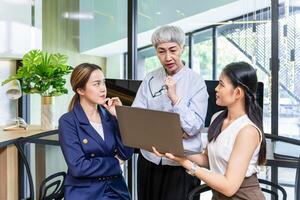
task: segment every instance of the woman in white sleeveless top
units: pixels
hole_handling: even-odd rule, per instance
[[[256,70],[250,65],[244,62],[228,64],[223,70],[220,76],[219,84],[216,88],[216,104],[220,106],[227,106],[226,110],[215,114],[212,119],[208,132],[208,144],[206,149],[203,153],[185,157],[176,157],[170,153],[160,154],[154,147],[153,150],[157,155],[164,156],[176,161],[188,170],[187,172],[203,181],[213,189],[213,200],[237,200],[241,199],[248,200],[261,200],[265,199],[262,193],[257,179],[258,165],[264,164],[266,160],[266,145],[262,123],[262,111],[256,101],[255,95],[257,87],[257,79]]]

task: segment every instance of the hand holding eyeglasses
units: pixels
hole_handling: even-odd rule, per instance
[[[116,108],[114,107],[118,106],[122,106],[122,103],[120,99],[118,98],[120,97],[114,97],[110,98],[106,98],[105,101],[107,103],[102,105],[114,116],[116,116]]]
[[[167,87],[167,94],[170,99],[171,100],[173,105],[177,103],[175,102],[177,102],[179,98],[176,93],[176,83],[171,76],[167,76],[166,81],[165,79],[165,84]]]

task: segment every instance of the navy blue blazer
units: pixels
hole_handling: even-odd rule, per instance
[[[99,134],[91,125],[86,115],[79,102],[76,102],[74,106],[73,110],[63,115],[59,120],[59,140],[62,151],[68,167],[68,170],[65,182],[65,199],[79,200],[90,199],[88,200],[105,199],[130,199],[127,187],[122,176],[113,179],[105,180],[99,180],[99,177],[105,177],[117,175],[121,175],[122,173],[119,162],[115,157],[116,155],[123,160],[129,159],[133,153],[133,149],[123,145],[120,136],[118,125],[116,118],[109,113],[104,107],[100,106],[98,108],[102,123],[104,134],[104,141]]]

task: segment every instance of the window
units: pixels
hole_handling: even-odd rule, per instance
[[[209,80],[213,79],[212,75],[213,63],[213,44],[212,40],[213,36],[213,32],[212,29],[208,29],[195,34],[193,34],[193,42],[192,53],[193,51],[192,60],[192,69],[202,75],[203,79],[208,80]]]

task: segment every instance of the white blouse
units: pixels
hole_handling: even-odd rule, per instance
[[[90,123],[93,127],[99,134],[102,138],[104,141],[104,133],[103,128],[101,123],[97,123],[90,121]]]
[[[208,154],[210,169],[211,171],[219,173],[225,175],[226,170],[230,156],[232,152],[235,141],[236,138],[241,129],[247,125],[251,125],[258,129],[261,137],[261,132],[255,124],[250,120],[246,114],[241,116],[235,120],[227,127],[220,133],[216,140],[211,141],[207,146]],[[246,173],[246,177],[250,177],[251,175],[256,173],[259,171],[257,163],[260,147],[260,143],[256,149],[251,159]],[[221,113],[220,112],[213,115],[212,120],[216,118],[216,116]]]

